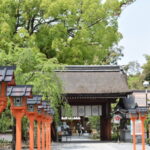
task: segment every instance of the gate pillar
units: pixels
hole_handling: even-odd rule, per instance
[[[101,140],[103,141],[107,141],[111,140],[111,119],[110,115],[111,109],[111,104],[110,103],[106,103],[102,105],[102,115],[100,120],[101,122]]]

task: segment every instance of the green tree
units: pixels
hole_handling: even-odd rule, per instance
[[[104,2],[100,0],[29,0],[0,0],[0,65],[17,65],[16,76],[16,80],[17,84],[30,84],[34,85],[33,93],[44,95],[44,98],[50,100],[52,106],[57,114],[58,105],[61,104],[60,95],[62,89],[53,71],[60,63],[73,64],[104,64],[115,63],[121,54],[121,50],[117,45],[118,42],[122,37],[118,30],[117,20],[121,12],[123,6],[125,6],[134,1],[132,0],[107,0]]]
[[[143,65],[142,69],[143,67],[143,75],[142,73],[143,77],[143,81],[144,80],[150,81],[150,55],[145,55],[146,61],[147,62]]]
[[[137,75],[141,73],[141,68],[140,64],[136,61],[132,61],[130,62],[126,65],[123,67],[124,71],[126,72],[126,74],[130,76],[131,75]]]
[[[123,68],[127,75],[129,88],[132,89],[141,89],[143,88],[142,83],[141,68],[140,64],[136,61],[131,61],[133,62],[129,62],[127,65],[126,64]]]
[[[12,125],[12,118],[10,114],[10,103],[8,103],[7,108],[3,111],[5,112],[2,112],[0,120],[0,132],[5,133]]]
[[[105,64],[116,63],[117,59],[121,56],[121,48],[117,45],[122,36],[118,31],[118,24],[117,20],[121,12],[123,7],[134,1],[135,0],[106,0],[105,2],[101,0],[35,0],[0,0],[0,47],[4,53],[8,54],[10,46],[13,53],[15,49],[15,44],[22,48],[31,47],[35,47],[41,52],[45,54],[47,58],[57,58],[59,63],[72,64]]]
[[[61,63],[66,64],[105,64],[116,63],[117,59],[119,59],[121,55],[121,48],[117,45],[122,36],[118,31],[118,24],[117,20],[121,12],[123,7],[134,1],[135,0],[107,0],[104,2],[100,0],[31,0],[0,0],[0,65],[16,65],[17,67],[15,74],[17,84],[30,84],[34,85],[33,94],[42,94],[44,98],[49,100],[52,106],[55,110],[55,119],[58,120],[58,116],[57,109],[60,104],[62,104],[60,94],[62,91],[60,83],[56,77],[53,70],[60,66]]]

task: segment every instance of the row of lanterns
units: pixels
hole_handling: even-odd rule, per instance
[[[51,129],[52,117],[54,113],[53,109],[48,105],[48,101],[42,101],[42,96],[40,95],[32,95],[32,86],[30,85],[16,85],[15,82],[14,73],[15,67],[13,66],[0,66],[0,113],[3,112],[7,105],[7,100],[8,96],[10,98],[11,106],[10,108],[13,116],[16,118],[16,150],[20,150],[22,149],[21,134],[21,123],[22,117],[26,115],[28,118],[30,123],[29,126],[29,148],[30,150],[34,150],[34,121],[37,120],[37,149],[40,150],[50,150],[51,148]],[[42,132],[41,130],[42,127]]]

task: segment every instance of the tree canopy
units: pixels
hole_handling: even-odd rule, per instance
[[[146,61],[146,62],[143,66],[143,78],[148,81],[150,82],[150,55],[145,55]]]
[[[134,62],[129,62],[125,67],[124,65],[124,69],[128,76],[128,82],[129,88],[134,89],[144,89],[143,83],[144,81],[145,80],[150,82],[150,55],[145,55],[146,62],[143,66],[139,66],[141,65],[136,61],[137,62],[132,61]]]
[[[122,8],[135,0],[105,0],[107,1],[99,0],[29,0],[0,0],[0,47],[3,53],[9,54],[9,48],[11,48],[12,54],[16,49],[16,45],[20,48],[33,48],[46,55],[46,58],[57,58],[59,63],[72,64],[106,64],[115,63],[122,54],[121,52],[121,48],[117,45],[122,36],[118,31],[118,24],[117,20],[121,12]]]
[[[56,111],[59,104],[61,104],[61,99],[60,94],[62,91],[60,84],[53,71],[56,68],[60,66],[60,64],[108,64],[115,63],[122,54],[121,49],[118,45],[118,43],[122,36],[118,31],[118,22],[117,20],[121,12],[123,7],[134,1],[135,0],[105,0],[107,1],[99,0],[0,0],[0,65],[17,65],[16,74],[16,80],[17,84],[30,84],[34,85],[33,93],[44,95],[44,98],[51,100],[51,104]]]

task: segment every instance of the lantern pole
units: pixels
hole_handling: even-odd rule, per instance
[[[138,116],[137,110],[135,109],[129,109],[130,119],[131,120],[133,124],[132,128],[133,132],[131,131],[132,132],[133,142],[133,150],[136,150],[136,132],[135,127],[136,129],[135,122],[137,120]]]
[[[22,137],[21,139],[22,135],[21,130],[22,132],[21,122],[22,118],[24,115],[25,114],[24,111],[22,111],[18,110],[17,112],[17,110],[13,111],[12,109],[12,113],[13,115],[16,119],[16,150],[21,150],[22,148],[22,139],[21,141]]]
[[[50,150],[51,150],[51,126],[53,119],[51,115],[49,118],[49,144]]]
[[[41,150],[41,121],[42,121],[40,116],[38,116],[37,119],[37,149],[40,150]]]
[[[45,150],[45,116],[43,116],[42,119],[42,150]]]
[[[138,106],[137,111],[139,114],[139,118],[141,121],[141,125],[142,129],[141,127],[142,133],[142,150],[145,150],[145,132],[144,123],[146,119],[148,111],[148,108],[146,107],[139,107]]]
[[[49,125],[49,121],[47,117],[46,122],[46,150],[49,150],[49,129],[48,131]]]
[[[147,116],[141,116],[141,115],[140,113],[140,118],[142,126],[142,150],[145,150],[145,131],[144,124],[146,117]]]
[[[31,114],[27,114],[27,116],[29,120],[29,148],[30,150],[34,150],[34,123],[35,115],[30,113]]]
[[[136,118],[135,117],[131,117],[131,119],[133,123],[133,150],[136,150],[136,139],[135,128],[135,124]]]

